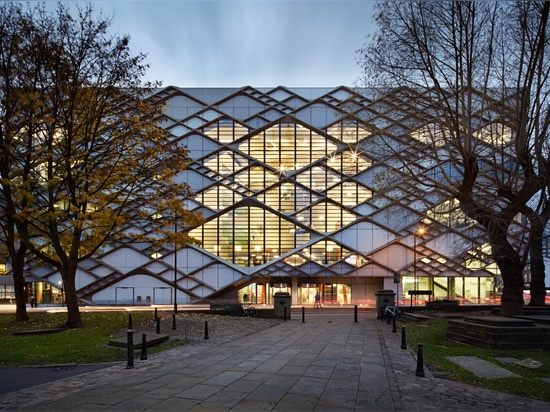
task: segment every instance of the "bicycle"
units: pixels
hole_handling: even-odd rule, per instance
[[[400,309],[396,306],[386,306],[385,309],[384,314],[388,321],[392,318],[395,318],[396,320],[400,320],[402,315],[402,313]]]
[[[249,304],[246,307],[242,304],[238,304],[232,309],[231,314],[233,316],[245,316],[249,317],[254,318],[257,316],[257,310]]]

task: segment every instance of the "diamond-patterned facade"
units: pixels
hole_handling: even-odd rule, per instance
[[[290,291],[294,304],[309,304],[319,290],[327,303],[373,305],[377,289],[399,289],[398,296],[408,300],[407,292],[414,289],[433,290],[434,297],[460,299],[474,303],[489,301],[499,286],[498,272],[479,234],[479,229],[428,183],[441,178],[435,164],[426,175],[426,186],[412,186],[403,170],[380,147],[408,154],[411,169],[426,170],[432,161],[421,147],[437,140],[438,130],[425,113],[419,113],[414,102],[394,93],[364,90],[360,94],[349,88],[273,88],[211,89],[166,87],[156,93],[165,100],[167,120],[162,124],[179,144],[188,148],[192,162],[177,178],[190,184],[196,196],[188,201],[189,208],[201,211],[206,220],[203,226],[192,229],[191,233],[202,244],[175,251],[166,246],[159,251],[152,245],[120,244],[107,247],[96,258],[82,264],[78,276],[79,298],[97,304],[172,304],[175,280],[178,303],[208,302],[214,299],[242,300],[245,294],[256,304],[271,304],[275,291]],[[495,132],[507,134],[501,126],[480,125],[479,134],[484,140],[495,141]],[[35,268],[34,274],[55,287],[59,278],[55,270]],[[422,237],[415,233],[420,224],[428,228]],[[394,273],[399,273],[402,281],[398,286],[393,283]]]

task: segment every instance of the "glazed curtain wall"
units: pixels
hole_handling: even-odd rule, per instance
[[[136,298],[141,295],[143,305],[170,288],[175,288],[178,302],[204,302],[214,299],[236,300],[239,290],[248,285],[263,285],[253,293],[268,302],[275,291],[289,287],[294,297],[308,301],[313,289],[321,290],[340,304],[351,298],[351,303],[368,304],[378,289],[392,287],[394,272],[405,278],[434,279],[435,284],[427,284],[437,297],[454,296],[481,300],[497,291],[499,274],[479,227],[457,210],[457,205],[436,189],[441,178],[437,160],[429,156],[427,135],[437,135],[433,120],[419,103],[433,95],[394,90],[335,88],[182,88],[170,86],[156,90],[155,95],[167,104],[162,126],[169,134],[171,142],[189,150],[190,164],[178,173],[178,181],[189,183],[195,195],[184,200],[189,208],[203,213],[206,222],[189,233],[202,244],[178,248],[168,243],[144,242],[130,243],[124,236],[111,242],[78,268],[78,297],[86,303],[116,304],[123,288],[134,288]],[[29,264],[29,274],[49,285],[58,286],[59,274],[54,268]],[[120,231],[154,233],[157,223],[153,215],[149,226],[137,228],[131,224]],[[420,185],[410,181],[411,170],[421,173],[427,184]],[[402,167],[391,153],[411,162],[411,169]],[[427,229],[420,237],[417,232],[420,225]],[[480,124],[480,133],[491,124]],[[399,286],[409,290],[403,281]],[[177,230],[190,230],[180,225]]]
[[[223,150],[204,159],[203,163],[205,167],[234,181],[237,186],[249,189],[243,194],[219,184],[212,185],[198,194],[197,201],[215,211],[229,210],[190,233],[202,241],[203,248],[229,262],[242,266],[256,266],[284,256],[285,262],[295,266],[309,260],[322,264],[330,264],[342,259],[355,266],[366,260],[331,241],[314,242],[315,235],[333,232],[356,220],[358,216],[352,209],[369,198],[373,194],[369,189],[346,178],[364,170],[371,165],[369,159],[350,146],[338,151],[339,140],[357,141],[358,127],[333,127],[330,131],[338,136],[325,137],[297,123],[283,123],[269,128],[237,144],[239,152]],[[224,130],[218,126],[209,130],[209,135],[225,142],[230,142],[242,133],[242,129],[233,129],[226,121]],[[253,199],[257,207],[231,207],[246,198]]]

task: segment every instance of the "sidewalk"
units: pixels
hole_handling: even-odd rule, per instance
[[[299,315],[288,321],[237,318],[222,320],[211,328],[208,339],[157,354],[144,361],[136,359],[134,368],[128,370],[124,364],[25,389],[0,396],[0,409],[41,410],[105,409],[119,411],[142,410],[241,411],[275,410],[279,411],[410,410],[449,410],[550,411],[550,404],[486,390],[436,378],[424,367],[425,377],[415,377],[417,363],[412,351],[400,348],[400,334],[392,333],[391,326],[376,320],[374,313],[360,312],[356,323],[352,313],[322,310],[307,314],[304,324]]]

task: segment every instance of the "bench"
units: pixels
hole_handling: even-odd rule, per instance
[[[430,309],[447,309],[458,308],[459,304],[460,303],[456,300],[438,300],[434,301],[427,301],[426,303],[426,307]]]

